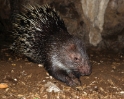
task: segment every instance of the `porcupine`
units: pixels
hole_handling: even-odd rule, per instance
[[[65,83],[70,86],[77,86],[81,84],[80,77],[80,76],[89,75],[91,74],[91,67],[89,63],[89,59],[85,49],[84,43],[78,38],[74,36],[69,34],[63,20],[61,19],[55,10],[51,7],[47,5],[43,6],[38,6],[26,8],[26,12],[24,13],[19,14],[15,15],[15,22],[13,22],[14,29],[16,36],[15,42],[12,44],[11,49],[21,53],[25,55],[27,57],[34,62],[41,64],[43,64],[48,73],[58,80],[59,80]]]

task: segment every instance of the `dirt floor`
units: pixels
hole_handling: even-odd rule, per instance
[[[76,88],[71,88],[49,76],[42,66],[35,63],[30,62],[25,58],[21,56],[13,55],[15,54],[11,53],[6,49],[2,48],[0,51],[0,99],[124,99],[124,55],[107,52],[100,52],[96,51],[92,52],[88,52],[89,54],[92,66],[92,73],[90,76],[86,76],[82,77],[81,78],[82,85]]]

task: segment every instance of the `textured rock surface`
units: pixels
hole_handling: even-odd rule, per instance
[[[85,19],[83,20],[88,20],[86,24],[89,26],[89,39],[90,43],[94,45],[95,46],[102,40],[101,35],[102,29],[103,31],[104,17],[105,11],[108,4],[108,1],[110,0],[81,0],[82,6],[83,11]]]
[[[124,0],[110,0],[110,1],[106,10],[105,17],[104,29],[102,33],[103,41],[107,48],[110,49],[114,49],[116,51],[121,51],[119,50],[123,51],[124,49]]]

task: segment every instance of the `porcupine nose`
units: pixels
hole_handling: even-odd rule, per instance
[[[91,65],[87,62],[89,61],[86,61],[83,66],[80,67],[80,71],[82,76],[87,76],[91,74]]]

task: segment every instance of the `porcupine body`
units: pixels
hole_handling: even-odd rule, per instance
[[[70,86],[75,86],[80,85],[80,82],[79,77],[83,75],[89,75],[91,72],[91,67],[89,64],[89,60],[83,43],[80,39],[69,34],[63,20],[57,15],[56,11],[51,8],[50,6],[46,5],[42,6],[38,7],[38,6],[27,8],[25,13],[18,14],[15,18],[15,22],[13,22],[14,30],[14,34],[16,35],[16,39],[11,48],[12,49],[23,54],[34,62],[42,64],[43,63],[45,68],[48,72],[51,75],[55,78],[65,83]]]

